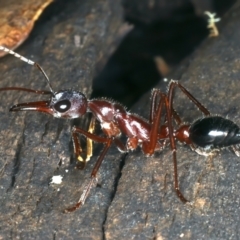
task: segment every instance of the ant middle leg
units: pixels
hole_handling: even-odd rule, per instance
[[[159,136],[159,130],[161,127],[161,120],[163,105],[163,100],[161,94],[162,94],[160,90],[158,89],[154,89],[152,93],[152,96],[149,123],[150,121],[151,127],[149,137],[149,141],[146,141],[142,143],[142,148],[143,152],[147,155],[152,155],[156,149],[156,146],[160,144],[160,142],[157,142],[160,140]],[[166,136],[161,136],[162,140],[166,140],[164,138],[168,137]],[[156,103],[159,96],[160,96],[159,104]],[[159,148],[159,146],[158,146],[157,148]]]
[[[68,208],[63,212],[72,212],[74,211],[83,205],[93,185],[97,180],[96,175],[97,177],[97,173],[107,152],[112,144],[114,140],[113,138],[104,137],[100,137],[96,135],[86,131],[80,128],[74,127],[73,127],[72,131],[74,135],[73,135],[75,138],[76,134],[79,134],[86,136],[85,137],[97,142],[105,144],[105,145],[93,168],[92,173],[91,171],[90,181],[86,186],[81,196],[78,201],[73,207]],[[76,146],[80,148],[81,148],[79,143],[79,145]]]
[[[149,122],[153,124],[153,119],[154,121],[155,114],[157,114],[157,112],[159,101],[158,99],[160,96],[161,91],[158,89],[153,89],[151,98],[151,102],[150,113]],[[172,115],[174,119],[177,124],[177,125],[181,125],[182,124],[182,120],[178,114],[175,110],[175,109],[172,108]],[[166,114],[165,117],[164,122],[166,122]]]

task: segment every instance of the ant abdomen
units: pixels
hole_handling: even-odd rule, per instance
[[[205,117],[200,119],[196,121],[190,126],[189,131],[189,137],[193,143],[194,144],[205,149],[216,149],[226,147],[240,143],[240,128],[234,123],[230,120],[219,116],[208,116],[210,117]]]

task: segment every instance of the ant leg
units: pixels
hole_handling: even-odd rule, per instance
[[[156,104],[157,106],[156,102],[157,104],[157,97],[159,94],[160,90],[158,89],[153,89],[151,95],[151,102],[150,111],[149,122],[152,123],[153,123],[153,122],[157,109]]]
[[[89,161],[92,156],[93,146],[93,144],[92,139],[88,138],[87,139],[87,153],[85,161],[87,161],[85,162]],[[95,117],[92,117],[89,125],[88,132],[93,133],[95,129],[95,119],[96,121]]]
[[[161,137],[158,135],[161,122],[162,108],[163,103],[164,105],[164,99],[163,99],[165,95],[158,89],[154,89],[152,93],[151,106],[150,114],[150,118],[149,120],[152,125],[149,138],[150,140],[149,142],[145,142],[143,143],[142,148],[145,154],[147,154],[151,155],[155,151],[157,144],[157,140],[166,139],[168,136],[166,131],[166,137],[163,133]],[[178,115],[174,109],[173,108],[172,114],[176,122],[180,125],[182,122],[181,118]],[[166,144],[166,142],[163,142],[161,146],[158,146],[158,148],[163,148]],[[158,107],[157,104],[157,99],[159,102]],[[166,123],[166,118],[165,121]]]
[[[193,96],[190,92],[177,81],[171,80],[169,87],[168,94],[168,99],[170,106],[171,112],[173,112],[174,111],[172,105],[173,107],[173,91],[175,87],[177,87],[193,102],[204,115],[209,116],[210,114],[210,112],[194,97]]]
[[[174,180],[175,190],[177,194],[177,195],[182,202],[185,203],[189,202],[183,195],[180,190],[179,187],[178,176],[177,161],[176,150],[177,150],[175,141],[173,133],[172,118],[172,108],[169,106],[171,105],[166,95],[164,94],[162,94],[162,98],[163,98],[165,102],[167,118],[167,122],[169,134],[170,143],[172,151],[173,156],[174,172]]]
[[[158,89],[154,89],[152,95],[152,99],[150,116],[150,120],[151,128],[149,138],[149,142],[143,142],[142,145],[142,149],[145,154],[152,155],[154,152],[157,144],[157,140],[160,140],[158,135],[161,122],[162,109],[163,103],[162,94],[160,90]],[[160,96],[160,101],[158,106],[156,106],[157,96]],[[161,137],[164,138],[164,136]]]
[[[209,116],[210,114],[210,112],[184,87],[177,81],[175,81],[171,80],[169,87],[167,100],[166,103],[167,101],[169,105],[167,108],[167,102],[166,105],[167,112],[168,118],[168,127],[170,130],[170,126],[171,116],[174,116],[173,99],[173,92],[175,87],[177,87],[190,99],[205,116]],[[176,146],[174,138],[175,137],[171,134],[169,129],[169,137],[170,139],[171,147],[173,150],[174,171],[175,173],[175,188],[177,193],[179,197],[184,203],[188,202],[183,196],[180,191],[179,188],[177,173],[177,165],[176,150]],[[191,145],[191,149],[195,147]]]
[[[86,152],[86,157],[85,159],[81,156],[82,150],[79,137],[78,136],[78,132],[75,131],[73,127],[72,134],[72,139],[74,148],[74,152],[77,159],[82,164],[77,166],[79,169],[83,169],[86,165],[86,164],[90,159],[92,157],[93,145],[93,141],[91,138],[87,138],[86,141],[87,141]],[[126,152],[127,150],[124,144],[117,138],[116,139],[115,137],[114,142],[120,152]],[[95,129],[95,120],[96,120],[93,116],[89,125],[88,132],[92,134]]]
[[[97,179],[96,177],[97,173],[106,154],[112,144],[113,140],[112,138],[106,138],[95,135],[84,130],[83,129],[74,127],[73,129],[74,133],[82,134],[83,135],[88,138],[89,138],[94,141],[105,144],[104,148],[97,160],[91,173],[91,177],[90,181],[85,188],[80,198],[76,204],[72,207],[65,210],[64,212],[72,212],[74,211],[83,205],[90,191],[92,186]]]
[[[96,176],[99,169],[104,158],[104,157],[109,149],[112,143],[113,139],[109,138],[107,142],[96,163],[92,171],[91,176],[90,182],[89,182],[85,188],[85,189],[82,194],[78,201],[73,207],[68,208],[63,212],[72,212],[76,210],[81,207],[84,203],[90,191],[92,186],[94,183],[94,181],[98,181],[97,180]]]
[[[174,108],[172,108],[172,116],[174,119],[177,125],[180,126],[182,124],[182,120]]]
[[[120,139],[116,138],[114,139],[114,143],[117,147],[120,152],[125,153],[127,152],[127,150],[126,146],[122,143]]]
[[[151,100],[150,115],[149,122],[152,123],[153,123],[155,114],[156,114],[157,110],[157,97],[160,93],[160,90],[158,89],[153,89],[152,94]],[[176,109],[172,109],[172,113],[173,117],[178,125],[181,125],[182,123],[182,121],[178,114],[175,110]],[[166,123],[166,118],[165,121]]]
[[[81,157],[82,149],[80,143],[80,141],[76,132],[75,133],[75,128],[73,128],[72,131],[72,139],[73,143],[74,151],[76,158],[80,163],[81,161],[81,166],[78,165],[77,167],[80,169],[84,169],[84,168],[86,164],[86,159],[84,159]]]
[[[168,136],[169,138],[173,156],[174,172],[174,182],[175,190],[177,195],[183,203],[189,202],[183,195],[179,189],[178,176],[177,166],[176,145],[173,133],[172,118],[172,116],[177,118],[178,115],[173,112],[173,110],[170,106],[167,96],[164,94],[159,90],[155,89],[153,93],[151,112],[151,114],[150,118],[153,118],[152,121],[153,122],[150,134],[150,141],[147,143],[143,143],[143,148],[144,153],[151,154],[153,150],[154,151],[158,137],[158,131],[160,123],[163,103],[164,105],[165,103],[167,122],[168,132]],[[156,108],[156,100],[158,94],[160,97],[160,101],[157,110],[155,110]]]
[[[78,133],[83,133],[78,131],[81,128],[78,128],[74,126],[72,129],[72,139],[73,143],[74,151],[76,158],[81,164],[76,167],[79,169],[84,169],[85,165],[86,167],[86,162],[89,161],[92,155],[93,144],[92,141],[92,137],[87,137],[86,142],[87,140],[86,153],[86,157],[85,159],[81,156],[82,150],[79,137],[78,138]],[[93,116],[92,118],[89,125],[88,132],[94,136],[96,136],[92,134],[95,128],[95,119]],[[85,132],[85,130],[83,134],[84,135],[86,136]]]

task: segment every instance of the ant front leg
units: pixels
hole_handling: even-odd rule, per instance
[[[164,141],[161,146],[163,146],[162,147],[166,145],[166,141],[165,141],[168,137],[167,128],[165,132],[163,128],[162,130],[160,125],[161,123],[162,108],[165,101],[165,94],[164,94],[158,89],[154,89],[152,92],[151,104],[149,121],[152,125],[150,135],[150,140],[148,143],[144,143],[145,145],[147,144],[146,148],[146,153],[151,155],[154,151],[158,140],[164,139]],[[182,122],[182,120],[174,109],[172,109],[172,113],[171,113],[177,124],[180,125]],[[167,118],[166,114],[165,116],[164,123],[166,123]],[[160,134],[159,136],[159,132],[160,130]]]
[[[75,137],[75,134],[80,134],[85,136],[85,137],[97,142],[105,144],[105,145],[100,155],[97,160],[91,173],[91,177],[90,181],[85,188],[80,198],[76,204],[72,207],[65,210],[66,214],[68,212],[72,212],[74,211],[83,205],[89,193],[91,188],[94,183],[94,181],[97,181],[96,175],[107,152],[112,144],[114,139],[106,137],[100,137],[94,134],[88,132],[80,128],[74,127],[73,127],[72,131]],[[79,145],[78,145],[79,147],[81,146]]]
[[[86,162],[89,161],[92,156],[93,148],[93,143],[92,139],[88,138],[87,139],[87,146],[86,150],[87,148],[86,160],[85,160]],[[96,121],[95,117],[92,116],[89,126],[88,131],[89,133],[93,133],[95,129],[95,121]]]
[[[72,138],[74,150],[75,155],[77,160],[82,164],[79,165],[78,163],[77,168],[80,169],[84,169],[86,165],[86,164],[90,159],[92,157],[93,145],[92,140],[91,138],[87,138],[86,141],[87,141],[86,148],[86,155],[85,160],[81,155],[82,151],[83,152],[81,147],[80,140],[76,131],[74,129],[76,128],[73,128],[72,131]],[[93,133],[95,129],[95,117],[92,117],[89,126],[88,131],[89,133]]]

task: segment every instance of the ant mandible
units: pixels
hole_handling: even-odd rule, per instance
[[[70,212],[74,211],[84,204],[92,186],[96,180],[96,176],[103,160],[111,145],[114,143],[120,151],[126,151],[133,150],[140,146],[145,155],[151,155],[156,151],[166,146],[166,140],[169,140],[172,153],[174,169],[174,185],[176,193],[180,200],[185,203],[189,202],[183,195],[179,189],[177,164],[176,145],[176,140],[191,146],[191,148],[201,154],[210,154],[220,148],[232,146],[236,155],[239,156],[239,151],[233,146],[240,143],[240,129],[236,124],[229,120],[219,116],[211,116],[209,111],[184,87],[177,81],[171,80],[167,94],[163,93],[158,89],[153,89],[151,101],[150,116],[148,121],[138,116],[127,111],[121,104],[105,99],[96,99],[88,100],[83,93],[72,90],[62,90],[54,92],[48,77],[40,65],[0,45],[0,49],[11,54],[19,59],[37,67],[43,74],[48,84],[50,91],[41,91],[18,87],[10,87],[0,88],[0,91],[14,90],[25,91],[40,94],[47,94],[51,95],[50,100],[17,104],[11,107],[9,111],[34,111],[46,113],[58,118],[66,118],[68,119],[79,118],[88,112],[92,112],[93,118],[91,122],[89,132],[83,129],[75,126],[72,129],[72,137],[75,155],[82,164],[82,169],[91,156],[91,147],[89,147],[86,160],[81,157],[82,151],[79,139],[78,134],[85,136],[89,141],[90,146],[92,141],[103,143],[104,147],[93,168],[90,181],[85,188],[78,202],[72,207],[65,210],[65,212]],[[176,87],[180,89],[198,108],[205,116],[188,125],[182,124],[182,120],[173,108],[173,94]],[[93,133],[95,119],[99,122],[102,130],[105,136],[103,137]],[[126,144],[123,144],[119,137],[123,134],[127,137]],[[173,120],[179,125],[178,129],[173,129]],[[165,121],[163,125],[161,119],[164,115]],[[164,106],[167,114],[162,114]]]

